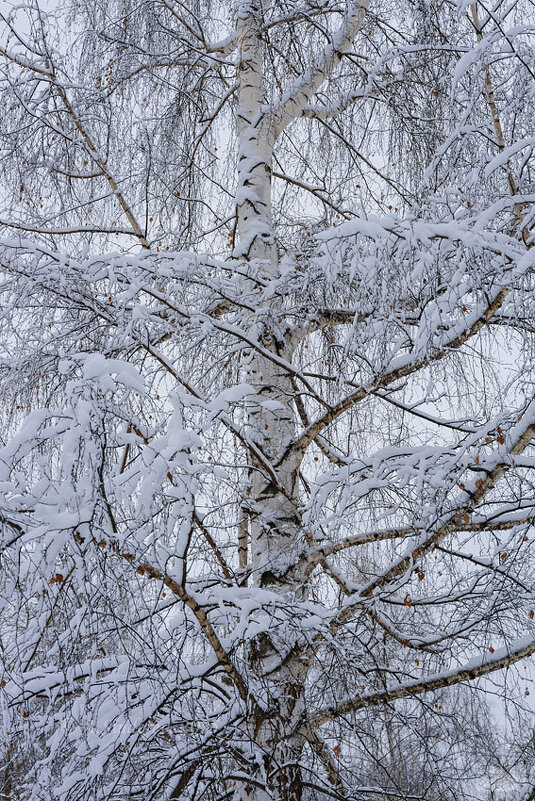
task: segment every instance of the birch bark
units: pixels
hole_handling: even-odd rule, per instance
[[[263,73],[263,0],[244,0],[237,5],[236,40],[239,55],[237,133],[239,141],[238,182],[236,201],[237,237],[234,256],[268,279],[277,278],[279,267],[272,218],[271,184],[273,151],[277,138],[292,121],[303,115],[306,105],[340,62],[345,51],[351,47],[365,17],[370,0],[349,2],[341,25],[313,68],[304,73],[274,107],[267,104]],[[295,598],[304,599],[304,573],[287,570],[296,559],[300,535],[298,485],[299,470],[305,448],[290,448],[297,434],[294,405],[295,392],[292,375],[266,356],[255,351],[244,377],[255,389],[248,421],[249,435],[271,465],[276,466],[277,483],[263,472],[261,464],[252,465],[244,497],[248,527],[242,523],[239,536],[240,567],[245,566],[248,557],[254,584],[272,589],[289,601]],[[242,787],[242,796],[260,801],[268,797],[288,801],[299,801],[301,795],[300,758],[305,742],[301,723],[304,711],[304,687],[309,665],[289,632],[283,643],[266,632],[252,641],[248,656],[251,672],[267,691],[268,707],[264,716],[259,716],[258,707],[249,722],[248,735],[262,757],[257,763],[258,776],[262,775],[265,790],[254,784]],[[258,305],[260,323],[257,336],[265,349],[291,363],[299,336],[289,328],[283,329],[273,321],[274,302],[272,298],[269,306]],[[243,291],[255,291],[254,281],[247,279]]]
[[[239,55],[239,75],[237,133],[239,138],[238,185],[236,200],[237,240],[234,255],[269,279],[278,274],[278,259],[273,231],[271,199],[272,156],[275,138],[271,111],[266,103],[262,64],[262,0],[238,3],[236,36]],[[263,716],[256,708],[248,722],[247,736],[256,755],[256,774],[250,784],[243,783],[237,797],[257,801],[274,798],[284,801],[300,801],[301,783],[298,765],[305,739],[297,731],[302,711],[305,668],[301,665],[283,660],[292,643],[276,643],[266,632],[253,640],[248,656],[249,668],[267,691],[268,708]],[[287,462],[277,476],[278,486],[262,470],[260,464],[251,465],[249,481],[244,497],[249,524],[247,533],[242,525],[240,548],[243,563],[247,548],[254,584],[261,587],[268,586],[282,594],[291,593],[293,588],[276,578],[285,571],[295,547],[299,531],[296,490],[298,459]],[[264,355],[254,353],[244,378],[256,389],[248,421],[251,436],[271,464],[275,464],[295,435],[291,375]],[[275,329],[266,307],[257,336],[266,349],[291,362],[294,348],[290,332]],[[247,279],[243,291],[255,291],[254,280]]]

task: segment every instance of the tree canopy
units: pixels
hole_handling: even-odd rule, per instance
[[[531,656],[535,651],[534,543],[535,493],[534,182],[535,8],[531,0],[297,0],[66,0],[60,3],[4,1],[0,16],[0,176],[0,392],[1,671],[0,799],[71,801],[302,801],[315,800],[534,801],[535,789]]]

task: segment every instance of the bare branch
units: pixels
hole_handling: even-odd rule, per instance
[[[535,641],[530,637],[524,637],[504,647],[497,649],[492,649],[492,653],[483,655],[463,665],[440,674],[429,676],[422,680],[409,682],[383,692],[373,693],[368,695],[364,694],[331,707],[327,707],[310,718],[307,725],[313,728],[318,728],[335,719],[362,709],[388,703],[402,698],[413,697],[464,682],[472,680],[509,667],[521,660],[535,653]]]

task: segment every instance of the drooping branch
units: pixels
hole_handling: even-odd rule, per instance
[[[138,559],[130,553],[119,553],[122,557],[135,567],[138,573],[160,581],[191,610],[211,647],[220,665],[228,675],[234,684],[242,700],[246,701],[249,697],[249,690],[243,677],[230,658],[212,626],[204,609],[192,595],[180,584],[167,574],[148,563]]]
[[[113,194],[116,198],[130,224],[132,229],[131,233],[135,235],[144,249],[149,250],[150,246],[135,216],[131,207],[126,200],[109,168],[107,161],[101,156],[93,140],[69,99],[65,89],[59,81],[52,64],[50,56],[47,57],[45,69],[31,63],[12,54],[0,46],[0,54],[18,66],[35,74],[41,80],[46,82],[55,89],[65,109],[71,118],[86,147],[88,154],[97,166],[108,183]]]
[[[530,636],[515,641],[509,646],[505,646],[483,655],[459,667],[416,681],[409,682],[382,692],[364,694],[325,708],[311,717],[307,724],[313,728],[318,728],[342,716],[362,709],[389,703],[398,699],[412,697],[476,679],[511,666],[517,662],[535,653],[535,640]]]
[[[508,457],[506,461],[501,461],[488,471],[484,479],[476,479],[472,490],[463,490],[463,502],[452,512],[440,521],[436,529],[425,533],[421,539],[411,547],[410,551],[392,563],[376,578],[360,589],[351,589],[345,586],[345,581],[334,572],[326,562],[323,548],[312,551],[312,568],[307,563],[307,553],[289,568],[289,574],[296,570],[296,563],[300,572],[313,569],[318,564],[323,566],[348,597],[355,598],[351,603],[346,605],[329,624],[331,636],[335,636],[338,631],[352,618],[356,611],[369,602],[377,592],[402,575],[410,572],[416,561],[426,555],[449,534],[470,523],[468,514],[483,501],[498,480],[511,467],[511,457],[518,455],[531,443],[535,434],[535,424],[532,419],[535,408],[535,399],[528,406],[523,416],[509,433]],[[305,650],[309,659],[323,644],[323,635],[318,634]],[[397,528],[391,532],[398,533]],[[337,545],[333,545],[334,553]]]
[[[309,193],[317,199],[323,204],[331,208],[343,218],[348,220],[355,214],[339,207],[329,199],[322,187],[315,186],[301,179],[293,177],[281,172],[273,171],[272,176],[274,178],[282,180],[290,184],[298,187]]]
[[[361,387],[334,405],[321,417],[315,421],[292,443],[288,447],[280,460],[281,463],[296,452],[304,453],[312,441],[327,427],[347,411],[369,395],[387,387],[398,380],[410,376],[432,363],[443,359],[459,348],[475,335],[491,320],[493,316],[502,306],[510,291],[508,287],[504,287],[495,292],[491,301],[470,326],[443,345],[425,356],[409,361],[373,380],[367,385]]]
[[[445,520],[440,520],[435,528],[425,532],[419,541],[413,544],[410,550],[393,562],[374,579],[353,595],[356,601],[344,607],[330,625],[332,632],[337,632],[354,614],[357,609],[396,579],[410,571],[416,561],[426,555],[450,534],[458,530],[469,514],[484,499],[500,478],[509,468],[511,463],[509,458],[507,462],[500,462],[482,478],[476,479],[472,490],[463,490],[465,500],[452,512],[447,515]],[[520,454],[531,442],[535,434],[535,424],[532,420],[535,402],[532,401],[522,420],[515,426],[510,439],[508,457]]]
[[[386,529],[378,529],[350,536],[334,543],[328,542],[319,547],[314,547],[302,555],[296,563],[289,569],[287,574],[308,574],[327,557],[357,547],[373,543],[396,540],[402,540],[415,535],[419,532],[412,526]],[[511,510],[498,511],[491,516],[485,516],[481,519],[475,518],[466,520],[464,514],[462,521],[457,523],[455,531],[462,532],[508,531],[517,527],[532,525],[535,520],[535,508],[520,506],[519,511],[523,512],[521,517],[516,516],[506,517]]]

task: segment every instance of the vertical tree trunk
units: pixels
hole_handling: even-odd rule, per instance
[[[248,0],[237,4],[237,34],[239,50],[238,128],[239,143],[237,207],[237,239],[234,256],[255,265],[267,278],[276,277],[279,268],[272,224],[271,187],[272,156],[274,140],[265,103],[262,64],[262,0]],[[268,691],[270,711],[259,717],[258,709],[248,722],[248,735],[257,754],[255,774],[251,783],[240,788],[239,797],[253,801],[301,801],[301,777],[298,765],[303,746],[302,738],[295,734],[303,706],[304,667],[284,659],[292,643],[275,643],[268,632],[255,638],[248,655],[250,667]],[[250,473],[249,486],[244,494],[248,510],[250,548],[249,557],[254,585],[270,588],[283,595],[292,590],[276,578],[283,573],[295,548],[299,531],[296,496],[297,464],[289,463],[272,478],[261,465],[255,465]],[[269,358],[256,352],[247,369],[246,379],[255,389],[248,421],[250,435],[271,465],[275,465],[284,448],[295,435],[295,420],[291,399],[294,392],[289,374]],[[279,329],[267,313],[258,339],[267,351],[291,361],[294,350],[289,332]],[[245,547],[243,529],[240,543],[242,555]],[[254,290],[254,283],[249,281],[246,288]]]
[[[236,196],[237,230],[237,241],[234,254],[237,258],[244,258],[249,261],[261,260],[272,274],[276,274],[277,262],[272,223],[271,192],[272,156],[274,140],[265,106],[261,34],[262,0],[245,0],[238,3],[236,29],[239,58],[238,73],[238,94],[237,131],[239,142],[238,167],[238,184]]]

